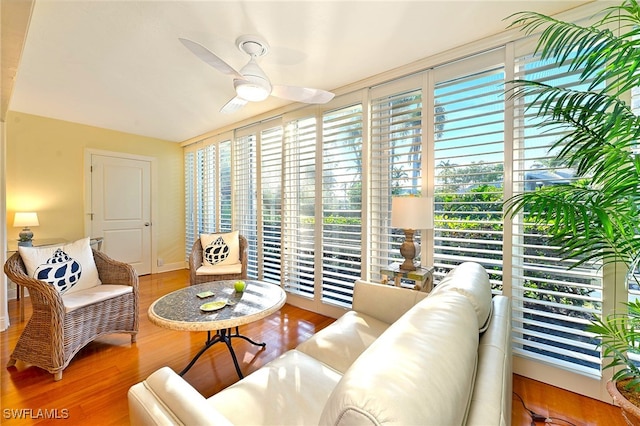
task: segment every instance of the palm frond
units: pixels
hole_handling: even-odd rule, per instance
[[[640,85],[640,74],[636,72],[640,65],[640,57],[637,53],[640,46],[640,40],[637,36],[640,32],[640,8],[637,2],[630,0],[621,5],[605,9],[605,16],[590,26],[584,26],[559,20],[536,12],[522,12],[511,15],[508,19],[516,18],[509,27],[522,26],[522,31],[529,35],[541,31],[536,50],[543,59],[553,59],[560,65],[568,65],[570,71],[581,70],[581,80],[593,79],[588,90],[606,83],[608,92],[615,96]],[[625,33],[615,35],[609,28],[613,22]]]

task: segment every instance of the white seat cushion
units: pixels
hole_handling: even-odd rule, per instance
[[[346,313],[328,327],[316,333],[309,339],[299,345],[296,349],[307,354],[340,372],[344,373],[362,353],[387,329],[390,325],[365,314],[351,311]]]
[[[65,307],[65,312],[70,312],[81,307],[132,292],[133,291],[133,287],[126,285],[121,285],[103,284],[88,289],[82,290],[72,293],[66,293],[61,296]]]
[[[342,376],[332,369],[303,353],[292,349],[241,380],[209,398],[206,403],[213,407],[234,425],[318,425],[325,403]]]
[[[238,262],[234,264],[220,264],[213,266],[203,265],[199,267],[196,271],[196,275],[219,275],[234,274],[238,274],[242,272],[242,264]]]

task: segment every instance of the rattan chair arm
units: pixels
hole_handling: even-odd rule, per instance
[[[203,264],[203,248],[199,237],[194,243],[192,247],[191,253],[189,257],[189,265],[190,269],[195,271],[197,269]]]
[[[239,241],[240,259],[242,266],[242,278],[245,279],[248,277],[248,242],[245,236],[239,235]]]
[[[51,310],[53,314],[59,316],[58,321],[61,322],[65,312],[63,301],[61,295],[54,286],[46,282],[32,278],[27,275],[26,267],[19,253],[14,253],[6,262],[4,266],[4,271],[8,278],[15,283],[28,289],[32,305],[34,309],[38,309]]]
[[[138,276],[134,268],[129,264],[112,259],[105,254],[97,250],[93,250],[93,254],[100,279],[104,284],[113,284],[126,285],[134,287],[134,291],[138,291]]]
[[[190,282],[192,286],[197,281],[196,276],[196,270],[202,265],[203,261],[203,249],[200,238],[197,238],[193,245],[189,258]]]

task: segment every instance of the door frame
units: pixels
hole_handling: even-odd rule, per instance
[[[150,187],[150,197],[151,201],[150,212],[151,216],[150,220],[151,224],[151,274],[158,273],[157,256],[157,234],[155,220],[158,216],[157,211],[157,159],[152,157],[122,152],[109,151],[89,148],[85,148],[84,153],[84,231],[86,236],[91,236],[92,223],[91,219],[92,201],[91,175],[92,155],[97,155],[124,159],[144,161],[149,161],[151,166]]]

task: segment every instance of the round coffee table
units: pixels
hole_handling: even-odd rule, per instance
[[[259,320],[279,310],[284,304],[286,300],[286,293],[277,285],[255,280],[245,280],[247,286],[243,292],[235,292],[234,287],[235,280],[204,283],[184,288],[168,294],[155,301],[149,308],[148,313],[149,320],[155,325],[169,329],[185,331],[207,331],[207,339],[204,346],[179,374],[184,375],[204,352],[215,343],[224,342],[229,350],[239,377],[243,377],[231,342],[233,338],[241,338],[255,345],[264,347],[267,343],[258,343],[239,333],[239,326]],[[217,310],[205,311],[201,309],[203,304],[218,301],[226,303],[223,307],[216,306]],[[213,296],[201,298],[197,295],[207,291],[213,292]]]

